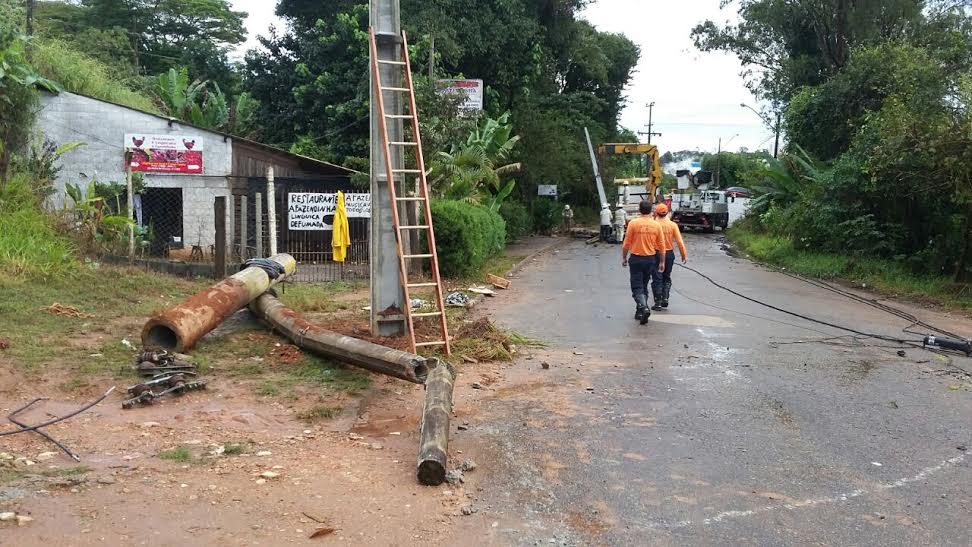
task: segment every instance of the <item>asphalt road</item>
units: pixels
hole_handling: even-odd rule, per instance
[[[514,288],[487,306],[496,323],[549,344],[516,364],[476,410],[464,408],[470,430],[457,432],[483,467],[467,486],[476,490],[477,518],[467,519],[461,542],[526,545],[972,545],[972,419],[972,379],[954,367],[972,370],[971,361],[960,356],[951,360],[911,347],[901,356],[893,343],[830,337],[846,334],[743,301],[684,269],[677,269],[670,311],[656,312],[647,326],[637,324],[617,246],[588,247],[578,242],[530,265],[514,281]],[[865,331],[905,337],[907,322],[877,309],[727,255],[718,236],[688,235],[690,265],[745,294],[800,313]],[[926,310],[905,308],[929,322],[972,336],[972,323]]]

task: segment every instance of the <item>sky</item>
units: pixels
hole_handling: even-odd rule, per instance
[[[730,54],[700,52],[693,45],[689,32],[698,23],[708,18],[720,23],[735,17],[733,6],[720,10],[720,0],[596,0],[580,14],[602,31],[623,33],[641,47],[641,59],[627,91],[628,104],[622,114],[621,125],[634,131],[647,131],[648,103],[654,101],[653,130],[663,135],[651,139],[663,151],[693,150],[716,151],[721,136],[724,150],[773,148],[773,134],[754,112],[740,107],[744,102],[760,110],[759,105],[744,85],[739,61]],[[275,0],[230,0],[235,10],[247,11],[248,41],[237,50],[239,58],[247,49],[258,46],[257,36],[266,34],[271,24],[281,29],[285,24],[274,15]]]

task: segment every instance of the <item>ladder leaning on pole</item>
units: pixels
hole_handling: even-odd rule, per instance
[[[429,200],[429,195],[419,129],[416,103],[405,32],[401,34],[402,59],[378,59],[375,30],[371,28],[370,33],[371,70],[377,92],[377,110],[381,113],[380,130],[387,174],[387,183],[392,205],[392,217],[396,240],[404,299],[404,316],[413,353],[422,347],[443,346],[447,356],[451,352],[445,308]],[[411,308],[411,289],[434,288],[436,311],[423,313],[412,313]],[[441,329],[441,340],[417,342],[415,332],[415,319],[437,318]],[[406,262],[411,259],[430,259],[431,282],[410,282]],[[428,253],[423,254],[406,254],[403,246],[404,232],[420,231],[426,233]],[[409,141],[389,142],[388,119],[399,119],[411,123],[413,141]],[[402,224],[399,213],[399,204],[407,202],[419,202],[425,215],[413,225]],[[383,84],[380,72],[381,65],[391,65],[401,67],[404,72],[404,88]],[[402,148],[403,152],[411,146],[417,164],[415,168],[397,168],[393,163],[391,152],[393,146]],[[384,95],[386,93],[403,93],[410,113],[392,112],[386,111]],[[410,175],[416,176],[418,189],[412,197],[401,197],[397,195],[395,180],[407,181]]]

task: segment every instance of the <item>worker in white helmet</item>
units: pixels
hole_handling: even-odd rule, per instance
[[[608,204],[603,202],[600,214],[600,240],[603,242],[611,242],[612,226],[612,215]]]
[[[615,242],[620,243],[624,242],[626,221],[626,212],[623,207],[623,203],[619,201],[614,212],[614,234]]]

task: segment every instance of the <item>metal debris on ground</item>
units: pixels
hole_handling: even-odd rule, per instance
[[[162,351],[144,351],[138,354],[135,359],[135,368],[138,373],[145,377],[152,377],[164,373],[177,373],[192,372],[196,371],[198,367],[197,363],[189,361],[189,356],[164,350]]]
[[[446,297],[445,302],[448,306],[460,307],[464,307],[468,306],[471,301],[470,297],[465,293],[460,291],[456,291],[451,293]]]
[[[130,398],[122,402],[122,409],[129,409],[140,404],[151,404],[156,400],[170,394],[180,394],[192,390],[205,389],[206,385],[205,381],[195,379],[197,373],[189,372],[182,372],[178,373],[163,373],[154,377],[149,381],[131,386],[126,390]]]
[[[79,318],[89,318],[94,317],[90,314],[84,313],[76,307],[65,305],[55,302],[52,305],[40,308],[41,311],[44,311],[54,315]]]

